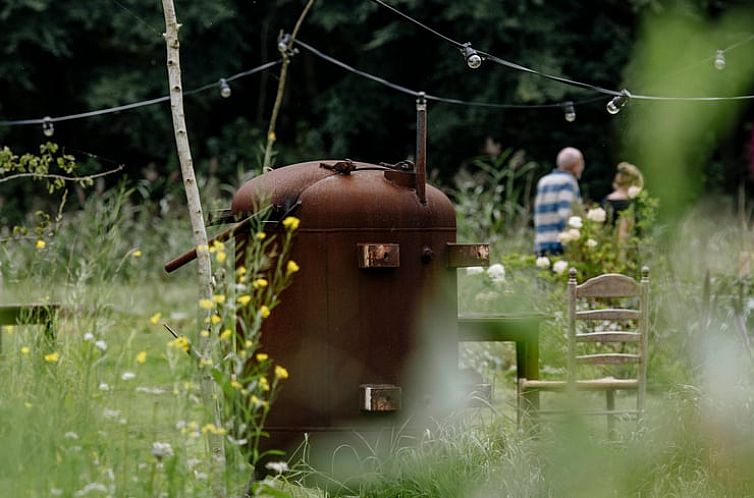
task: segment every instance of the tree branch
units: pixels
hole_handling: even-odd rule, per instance
[[[56,174],[23,173],[20,173],[8,176],[0,177],[0,183],[2,183],[13,180],[26,177],[32,177],[40,179],[57,179],[70,182],[83,182],[116,173],[124,169],[125,165],[120,165],[113,169],[95,174],[83,176],[68,176]]]

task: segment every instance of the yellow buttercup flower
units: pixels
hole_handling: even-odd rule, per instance
[[[136,258],[138,258],[142,256],[142,251],[138,249],[137,249],[133,251],[132,256]]]
[[[21,347],[20,352],[25,355],[29,354],[30,352],[30,348],[26,346],[22,346],[24,347]]]
[[[209,423],[204,425],[201,429],[202,434],[203,433],[207,433],[208,432],[217,435],[224,435],[226,434],[226,430],[224,428],[215,426],[213,423]]]
[[[54,352],[43,356],[45,361],[50,363],[54,363],[58,362],[60,358],[60,354],[58,352]]]
[[[222,294],[217,294],[219,295],[214,295],[213,298],[214,302],[220,304],[224,303],[226,299],[226,296]]]
[[[259,279],[254,280],[252,284],[252,285],[255,289],[259,289],[264,288],[268,286],[268,282],[266,279],[262,278],[257,278]]]
[[[206,310],[210,310],[214,308],[214,305],[211,299],[200,299],[198,303],[199,303],[199,307]]]
[[[256,356],[257,361],[259,362],[263,362],[267,360],[269,358],[267,354],[263,353],[258,353]]]
[[[251,296],[247,294],[243,295],[242,295],[237,298],[238,303],[244,306],[248,305],[251,300]]]
[[[278,364],[275,368],[275,377],[278,379],[287,379],[289,376],[288,370]]]
[[[155,325],[157,325],[159,322],[161,318],[161,313],[157,312],[158,313],[153,314],[149,319],[150,324]]]
[[[2,330],[6,332],[8,335],[12,335],[13,334],[15,330],[15,326],[13,325],[4,325],[2,328]]]
[[[300,269],[299,265],[294,261],[293,260],[289,260],[287,264],[287,273],[290,274],[294,273],[299,271]]]
[[[262,317],[262,318],[266,318],[270,316],[271,312],[269,308],[265,305],[262,305],[259,310]]]
[[[184,336],[181,336],[169,342],[169,346],[174,347],[178,349],[182,349],[184,352],[188,352],[190,346],[190,342],[188,338]]]
[[[287,216],[282,222],[283,226],[287,229],[291,231],[295,231],[299,226],[301,220],[296,217],[292,216]]]
[[[235,379],[231,381],[231,387],[238,390],[242,389],[243,385]]]
[[[215,240],[209,248],[209,252],[211,253],[218,252],[223,252],[225,249],[224,243],[220,241],[216,240]]]
[[[218,263],[222,264],[226,261],[227,257],[225,252],[217,252],[216,257],[216,259]]]
[[[247,270],[245,266],[242,265],[237,268],[236,267],[236,272],[238,279],[242,279],[243,277],[247,272]]]
[[[209,332],[207,330],[203,330],[200,332],[200,336],[204,338],[206,338],[210,336]]]
[[[244,343],[244,347],[247,348],[251,348],[253,346],[253,342],[250,340],[246,340]]]
[[[205,366],[212,366],[213,364],[212,360],[208,358],[202,358],[200,362],[200,366],[204,367]]]
[[[147,354],[145,351],[140,351],[136,356],[135,361],[139,364],[143,364],[146,362]]]
[[[266,237],[266,233],[264,232],[257,232],[256,234],[256,238],[259,240],[264,240]]]
[[[269,391],[270,387],[269,382],[266,377],[261,377],[258,382],[260,387],[263,391]]]
[[[46,247],[46,243],[44,240],[40,239],[38,240],[37,240],[35,245],[36,249],[41,250],[45,248]]]
[[[230,339],[232,335],[232,331],[230,329],[226,329],[220,334],[219,338],[222,340],[226,340]]]
[[[210,321],[213,325],[218,323],[222,322],[222,318],[217,314],[213,314],[210,318]]]

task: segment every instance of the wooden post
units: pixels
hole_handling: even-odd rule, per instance
[[[197,251],[199,290],[199,299],[208,299],[212,298],[211,273],[211,264],[207,245],[208,241],[199,193],[194,171],[183,107],[183,97],[180,64],[180,46],[178,34],[181,25],[177,21],[173,0],[162,0],[166,29],[164,35],[167,48],[167,65],[172,118],[177,149],[186,195],[192,229],[194,246],[204,249]],[[225,497],[225,493],[223,476],[225,460],[225,454],[222,436],[208,433],[207,438],[211,456],[213,492],[216,497]],[[201,375],[201,392],[204,405],[214,416],[216,425],[220,425],[220,398],[215,382],[207,375]],[[199,344],[199,351],[205,357],[210,346],[209,338],[204,338],[198,333],[195,342]]]

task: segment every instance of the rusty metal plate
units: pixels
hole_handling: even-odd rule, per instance
[[[401,406],[401,387],[389,384],[364,384],[360,386],[360,407],[361,411],[372,412],[394,412],[400,410]]]
[[[362,243],[357,244],[358,260],[358,268],[396,268],[400,266],[400,253],[398,244],[390,243]]]
[[[484,243],[478,244],[467,244],[447,243],[447,266],[450,268],[458,268],[478,266],[489,266],[490,254],[489,244]]]

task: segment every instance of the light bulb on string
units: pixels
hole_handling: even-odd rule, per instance
[[[576,113],[575,108],[573,102],[569,101],[564,104],[564,117],[567,122],[574,122],[576,119]]]
[[[221,97],[225,98],[229,98],[230,97],[232,92],[230,87],[226,80],[223,78],[219,80],[220,93]]]
[[[726,61],[725,57],[724,50],[717,50],[714,62],[714,67],[718,70],[723,70],[726,66]]]
[[[621,90],[621,94],[616,96],[608,102],[607,106],[607,110],[610,114],[614,115],[619,113],[623,107],[627,104],[631,96],[630,92],[626,89]]]
[[[42,127],[43,133],[46,137],[52,137],[54,134],[54,126],[52,121],[50,117],[46,115],[43,119]]]
[[[481,65],[483,60],[476,50],[472,49],[470,42],[465,44],[461,50],[464,57],[469,68],[474,69],[478,69]]]

